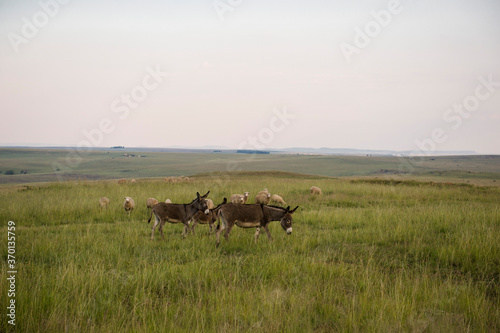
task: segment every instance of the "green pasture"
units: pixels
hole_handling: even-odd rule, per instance
[[[500,191],[499,187],[384,178],[337,179],[279,172],[222,172],[195,176],[191,182],[167,183],[160,179],[137,178],[137,183],[118,184],[114,181],[75,181],[0,187],[2,230],[0,242],[3,278],[7,275],[7,220],[16,222],[16,332],[444,332],[498,332],[500,328]],[[156,232],[154,241],[150,241],[151,227],[147,222],[146,198],[186,203],[195,198],[197,192],[211,191],[209,196],[216,204],[233,193],[251,192],[250,198],[264,188],[281,195],[291,207],[300,206],[294,215],[293,234],[288,237],[277,223],[271,223],[272,242],[263,233],[255,245],[253,239],[254,229],[233,228],[228,241],[221,239],[221,245],[216,249],[214,235],[208,235],[208,226],[198,225],[195,233],[182,238],[180,224],[166,224],[164,240]],[[6,321],[8,280],[1,278],[0,283],[1,332],[15,331]],[[102,165],[102,176],[116,174],[113,164],[106,165],[101,152],[79,167],[97,170],[93,163]],[[201,157],[181,155],[170,163],[181,163],[185,175],[199,172],[201,167],[188,164]],[[128,218],[122,206],[125,195],[135,199],[136,208]],[[208,155],[208,167],[240,157]],[[102,195],[111,199],[110,208],[100,211],[97,202]],[[312,184],[321,187],[324,195],[314,197],[308,191]],[[156,170],[166,176],[170,174],[159,166],[167,158],[158,156]],[[271,156],[261,163],[303,157]],[[138,165],[138,175],[145,171]],[[481,172],[493,172],[484,167]]]
[[[71,149],[54,149],[0,148],[0,184],[21,184],[78,180],[99,180],[125,178],[130,179],[134,178],[180,176],[190,176],[208,172],[261,171],[281,171],[332,177],[365,177],[387,179],[460,182],[478,185],[495,186],[500,185],[500,156],[450,156],[444,157],[351,156],[289,155],[281,154],[259,155],[219,153],[176,153],[133,150],[93,150],[89,152]],[[131,157],[123,154],[136,155]]]

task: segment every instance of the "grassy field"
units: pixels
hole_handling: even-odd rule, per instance
[[[79,181],[26,186],[2,186],[0,190],[2,229],[2,276],[7,276],[7,220],[16,221],[16,327],[19,332],[286,332],[402,332],[498,332],[500,328],[500,188],[379,178],[336,179],[275,172],[243,172],[198,175],[193,182],[167,183],[161,180],[138,179],[138,183],[119,185],[114,181]],[[223,239],[216,249],[214,235],[208,235],[208,226],[197,226],[196,234],[183,239],[181,225],[165,225],[165,241],[156,233],[154,242],[150,240],[151,226],[147,222],[146,199],[150,197],[184,203],[191,201],[197,192],[211,191],[210,196],[216,204],[229,194],[249,191],[254,195],[265,187],[282,195],[290,206],[300,206],[294,216],[293,235],[287,236],[278,223],[271,223],[272,243],[263,234],[256,245],[253,241],[254,229],[233,228],[228,242]],[[12,331],[6,317],[8,282],[2,277],[0,283],[1,332]],[[137,207],[129,219],[122,207],[124,196],[134,197]],[[98,198],[105,195],[111,199],[111,207],[106,211],[98,210]],[[312,196],[308,190],[313,184],[322,187],[323,196]]]
[[[101,180],[106,179],[178,176],[182,175],[189,176],[207,172],[250,171],[271,171],[275,170],[332,177],[364,177],[388,179],[410,179],[426,181],[447,181],[490,186],[500,186],[500,156],[461,156],[439,157],[415,157],[333,156],[279,155],[258,155],[215,153],[178,153],[102,150],[91,151],[85,154],[69,150],[0,148],[0,184],[20,184],[76,180]],[[136,155],[132,157],[123,156],[127,153]],[[28,174],[20,174],[23,169]],[[10,170],[13,174],[5,174]]]

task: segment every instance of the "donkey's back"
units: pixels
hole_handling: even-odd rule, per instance
[[[220,207],[220,215],[223,221],[224,222],[231,225],[234,224],[240,225],[238,224],[260,224],[263,220],[264,216],[262,206],[259,204],[246,204],[228,203]],[[253,225],[250,227],[254,227],[257,225]],[[240,226],[245,227],[243,225]]]
[[[185,218],[185,210],[183,204],[179,204],[165,203],[162,202],[157,204],[153,207],[152,212],[158,220],[167,221],[173,223],[182,223]],[[151,221],[151,216],[147,223]]]

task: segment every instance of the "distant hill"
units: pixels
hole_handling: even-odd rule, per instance
[[[432,151],[428,152],[416,151],[377,150],[344,148],[334,148],[324,147],[320,148],[298,147],[279,149],[271,148],[260,150],[245,150],[245,152],[249,152],[277,154],[294,154],[327,155],[352,156],[420,156],[424,155],[431,156],[451,156],[474,155],[479,155],[474,151]],[[161,147],[136,147],[114,146],[112,147],[94,147],[93,150],[101,151],[114,150],[139,151],[144,152],[174,152],[197,153],[240,153],[243,151],[223,146],[213,146],[193,147],[183,146]],[[36,146],[2,146],[5,148],[24,148],[47,149],[65,149],[76,150],[76,147],[64,146],[46,146],[42,147]]]
[[[319,148],[295,147],[291,148],[287,148],[278,150],[272,150],[275,154],[280,152],[285,153],[314,154],[325,155],[340,155],[363,156],[369,155],[378,156],[399,156],[422,155],[442,156],[457,155],[477,155],[476,151],[433,151],[429,152],[415,151],[406,151],[384,150],[353,149],[349,148],[329,148],[325,147]]]

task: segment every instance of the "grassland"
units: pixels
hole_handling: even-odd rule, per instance
[[[336,179],[275,172],[225,172],[197,176],[193,182],[171,183],[150,179],[140,179],[134,184],[119,185],[114,181],[78,181],[25,186],[4,186],[0,188],[1,220],[16,222],[17,291],[16,295],[17,331],[32,332],[255,332],[392,332],[396,331],[429,332],[498,332],[500,328],[500,188],[379,178]],[[180,225],[165,225],[165,241],[158,236],[151,242],[145,201],[149,197],[188,203],[199,192],[211,191],[210,197],[218,204],[224,196],[249,190],[253,194],[265,187],[283,196],[289,205],[300,206],[294,217],[293,234],[288,237],[276,222],[271,224],[272,243],[263,235],[255,245],[252,230],[233,228],[229,239],[216,248],[214,235],[208,235],[208,227],[198,225],[196,234],[183,239]],[[4,314],[7,305],[7,280],[0,280],[1,332],[12,330]],[[134,197],[138,206],[129,219],[121,206],[125,195]],[[2,276],[6,276],[7,242],[5,221],[0,242],[2,254]],[[99,211],[97,201],[103,195],[110,197],[111,205],[107,211]],[[321,197],[311,196],[308,190],[312,184],[324,189]],[[191,157],[179,157],[184,164]]]
[[[212,172],[245,171],[271,171],[275,170],[332,177],[367,177],[371,178],[455,182],[491,186],[500,186],[500,156],[461,156],[439,157],[418,157],[330,156],[278,155],[257,155],[214,153],[176,153],[104,150],[97,150],[86,153],[71,150],[53,149],[25,149],[3,148],[0,152],[0,184],[20,184],[76,180],[100,180],[109,179],[178,176],[182,175],[191,176],[201,173]],[[7,175],[7,170],[12,170],[15,174]],[[134,157],[123,156],[127,153],[134,154]],[[20,174],[21,170],[26,170],[28,174]]]

